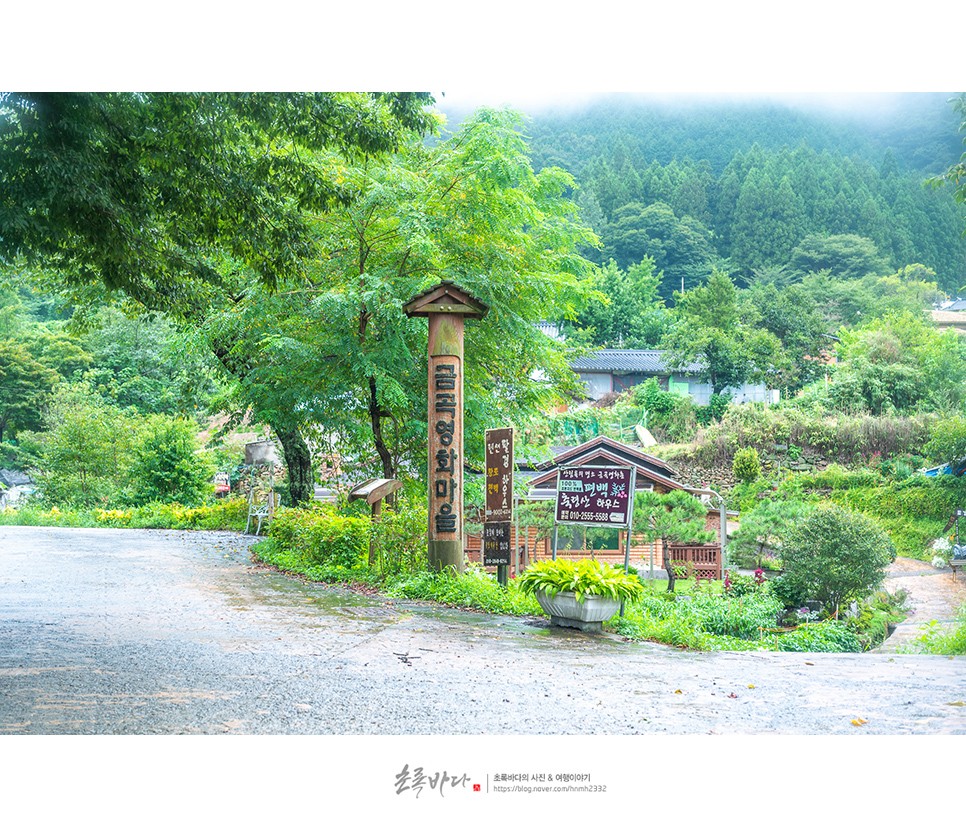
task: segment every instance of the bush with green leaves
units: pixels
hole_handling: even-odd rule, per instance
[[[137,529],[175,529],[243,531],[246,527],[248,506],[244,498],[234,497],[192,507],[175,504],[154,503],[138,507],[63,509],[56,507],[46,509],[38,503],[29,503],[17,509],[9,508],[0,513],[0,525],[38,526],[101,527]]]
[[[633,388],[630,395],[631,402],[643,410],[642,421],[655,436],[674,442],[686,442],[693,438],[698,426],[695,406],[690,396],[684,396],[661,389],[655,378],[650,378],[643,383]]]
[[[427,508],[425,498],[415,499],[402,496],[395,507],[384,507],[379,517],[372,525],[372,540],[375,545],[375,563],[372,567],[380,576],[385,577],[411,574],[427,568]]]
[[[427,600],[443,604],[483,611],[494,614],[529,615],[541,614],[542,610],[533,595],[521,588],[518,581],[512,581],[504,588],[495,577],[477,564],[470,564],[462,574],[452,570],[436,571],[427,570],[388,580],[387,593],[389,597]]]
[[[779,651],[841,653],[856,653],[862,651],[862,645],[854,630],[843,622],[831,620],[801,625],[792,631],[778,633],[773,636],[774,648]]]
[[[197,426],[185,419],[156,414],[148,417],[139,428],[130,465],[131,496],[134,504],[139,505],[155,502],[194,505],[203,503],[212,493],[211,479],[215,473],[210,463],[202,455],[196,438]]]
[[[268,527],[268,536],[276,550],[288,551],[296,554],[307,563],[329,570],[331,575],[343,580],[354,570],[363,570],[367,569],[370,528],[370,520],[365,517],[339,514],[335,508],[323,503],[307,507],[278,509]]]
[[[518,579],[521,590],[534,593],[541,592],[553,598],[560,592],[573,592],[578,601],[589,595],[601,596],[623,602],[632,602],[642,595],[643,587],[637,577],[613,566],[586,559],[577,561],[558,559],[533,562]]]
[[[966,457],[966,417],[954,413],[933,423],[929,429],[929,440],[924,449],[924,453],[936,464],[942,464],[959,461]]]
[[[762,474],[762,467],[757,449],[749,447],[738,451],[733,459],[732,470],[734,476],[739,482],[747,484],[758,480]]]
[[[868,460],[876,453],[883,459],[920,453],[929,438],[929,427],[935,418],[925,414],[895,415],[849,414],[826,410],[818,403],[807,406],[798,398],[771,408],[758,403],[731,404],[718,423],[712,423],[688,457],[705,465],[727,465],[740,449],[752,447],[763,453],[774,450],[774,444],[786,444],[821,455],[827,460],[847,464]]]
[[[895,558],[896,550],[887,534],[865,516],[838,507],[827,506],[816,509],[789,531],[782,550],[783,574],[773,582],[774,591],[788,607],[797,607],[809,600],[819,601],[831,612],[853,599],[861,599],[879,586],[884,578],[886,566]]]
[[[751,640],[758,639],[763,629],[769,629],[777,626],[783,607],[782,602],[769,592],[744,594],[740,596],[697,594],[690,600],[679,604],[685,608],[702,630],[711,634],[736,637]]]
[[[660,603],[655,606],[656,600],[648,594],[640,604],[625,610],[625,615],[617,620],[615,627],[617,633],[630,639],[652,641],[667,645],[697,650],[706,650],[712,647],[712,637],[700,627],[694,618],[678,614],[666,615]]]
[[[928,623],[920,636],[905,650],[912,653],[937,654],[955,656],[966,655],[966,605],[959,609],[955,623],[952,628],[943,628],[936,620]]]

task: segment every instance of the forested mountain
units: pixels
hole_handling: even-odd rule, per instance
[[[957,118],[945,93],[881,96],[881,109],[824,110],[775,103],[649,100],[626,95],[610,96],[582,108],[532,113],[528,127],[535,168],[558,165],[577,177],[582,218],[601,236],[602,249],[591,257],[603,264],[612,259],[624,270],[649,255],[663,274],[661,295],[671,304],[674,290],[689,289],[706,281],[716,265],[744,284],[760,270],[795,267],[796,248],[822,237],[848,235],[870,240],[885,272],[918,262],[933,270],[940,288],[954,294],[966,281],[966,241],[963,237],[964,213],[948,188],[930,188],[925,182],[957,161],[962,151]]]
[[[887,151],[892,151],[901,167],[923,173],[938,173],[961,155],[957,117],[948,103],[952,93],[883,95],[876,110],[869,105],[852,110],[822,109],[817,105],[688,97],[658,100],[624,94],[607,96],[581,109],[560,109],[532,113],[529,129],[536,167],[557,164],[580,176],[586,163],[598,156],[615,157],[622,145],[635,161],[643,159],[666,165],[673,160],[707,160],[714,174],[720,175],[736,153],[756,144],[768,152],[805,143],[813,149],[879,162]],[[877,96],[868,97],[874,106]]]

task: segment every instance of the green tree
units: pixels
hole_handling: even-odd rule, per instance
[[[931,424],[929,430],[929,439],[923,451],[929,460],[940,464],[949,463],[956,463],[966,458],[966,417],[959,414],[950,414]]]
[[[12,339],[0,340],[0,441],[21,430],[40,428],[42,408],[54,385],[60,379],[56,371],[36,360],[23,345]]]
[[[305,280],[307,267],[318,253],[315,229],[324,212],[351,202],[357,194],[344,176],[346,163],[394,150],[410,135],[434,130],[439,117],[427,110],[433,98],[423,93],[203,93],[145,93],[77,94],[4,94],[0,102],[0,265],[23,260],[49,269],[73,288],[77,299],[103,305],[106,291],[119,289],[148,309],[174,314],[191,327],[205,324],[210,308],[237,303],[253,280],[266,287]],[[299,501],[311,497],[311,460],[299,425],[285,409],[270,408]],[[231,342],[211,346],[220,362],[238,354]],[[227,365],[230,372],[248,368],[248,360]]]
[[[786,372],[776,379],[781,388],[794,390],[811,381],[817,376],[819,369],[814,361],[832,342],[830,335],[836,328],[824,318],[808,292],[800,284],[782,285],[780,271],[769,271],[758,275],[742,293],[744,304],[755,309],[758,318],[757,325],[772,334],[780,341],[786,361]],[[776,360],[776,368],[783,366]]]
[[[99,393],[122,408],[133,407],[141,413],[188,414],[211,406],[218,392],[211,368],[211,356],[202,354],[198,347],[189,343],[169,320],[156,313],[128,314],[114,307],[103,307],[96,310],[86,323],[82,341],[90,354],[91,369],[86,376]]]
[[[810,235],[801,240],[791,253],[788,261],[789,269],[800,276],[825,271],[837,278],[846,279],[857,279],[869,274],[886,274],[889,270],[888,260],[881,256],[872,240],[853,234],[837,234],[835,235]]]
[[[958,333],[938,331],[927,323],[921,309],[915,313],[903,310],[872,319],[865,326],[841,330],[840,361],[835,370],[829,392],[831,400],[838,408],[848,411],[867,411],[873,414],[908,413],[922,409],[948,411],[959,406],[966,398],[966,347]]]
[[[728,274],[716,270],[705,285],[676,296],[675,319],[661,345],[668,351],[668,362],[671,367],[683,368],[694,362],[700,366],[699,374],[709,381],[715,394],[721,394],[726,388],[739,385],[748,380],[756,381],[774,378],[785,362],[779,341],[773,334],[752,325],[757,319],[757,312],[741,305],[736,287]]]
[[[484,110],[464,122],[454,136],[430,146],[414,140],[392,156],[368,157],[343,169],[346,186],[357,196],[350,204],[319,217],[313,234],[321,256],[309,266],[309,283],[282,284],[273,296],[237,272],[238,299],[213,308],[200,330],[238,385],[238,399],[253,405],[257,417],[270,423],[288,448],[281,429],[320,425],[319,445],[387,478],[416,468],[425,455],[426,354],[426,323],[405,318],[404,302],[443,278],[455,282],[481,299],[491,310],[484,320],[467,328],[465,386],[467,455],[482,460],[482,427],[521,421],[577,386],[562,346],[536,329],[538,322],[574,318],[592,292],[589,282],[591,264],[578,255],[578,247],[595,242],[591,232],[575,220],[576,208],[567,195],[574,180],[558,168],[532,171],[518,113]]]
[[[952,184],[956,201],[960,203],[966,202],[966,152],[964,152],[958,161],[950,166],[940,175],[930,180],[933,185],[940,185],[945,183]],[[966,134],[966,93],[960,93],[952,102],[953,109],[962,117],[960,132]],[[962,143],[966,144],[966,135]]]
[[[729,561],[748,567],[761,567],[763,556],[780,556],[782,544],[792,528],[803,520],[809,511],[809,506],[801,502],[780,500],[775,501],[767,500],[759,502],[749,513],[742,515],[738,529],[729,537],[728,550]]]
[[[604,303],[593,297],[579,315],[576,326],[590,331],[589,341],[596,347],[640,349],[657,347],[668,319],[658,292],[662,277],[654,272],[654,261],[646,256],[640,263],[632,265],[624,273],[613,260],[595,271],[594,280],[595,288],[608,302]]]
[[[348,154],[392,151],[409,130],[429,130],[435,118],[423,109],[432,100],[427,94],[309,93],[5,93],[0,96],[0,265],[24,259],[58,272],[78,286],[96,283],[123,291],[152,308],[186,310],[203,303],[222,277],[212,263],[212,255],[224,251],[245,264],[270,286],[284,276],[300,275],[314,252],[307,210],[322,211],[351,199],[351,192],[339,183],[337,166],[309,151],[336,149]]]
[[[615,213],[612,222],[603,230],[603,237],[607,242],[604,249],[604,258],[613,258],[621,269],[627,269],[648,257],[662,277],[660,292],[664,300],[671,301],[674,291],[691,289],[705,281],[711,273],[716,256],[709,231],[699,222],[690,216],[678,217],[667,203],[658,202],[647,206],[640,203],[631,203],[622,207]]]
[[[682,490],[674,490],[664,494],[653,492],[638,492],[634,497],[634,509],[633,532],[645,543],[661,540],[662,550],[662,565],[668,576],[668,591],[673,593],[675,581],[675,569],[668,557],[668,545],[673,542],[690,543],[706,542],[713,539],[713,534],[705,528],[707,508],[696,496]]]
[[[135,423],[119,409],[109,404],[96,394],[86,382],[57,384],[44,413],[45,429],[41,432],[23,432],[20,437],[21,443],[38,461],[35,479],[43,501],[48,505],[83,507],[108,506],[122,500],[128,484],[128,473],[136,437]]]
[[[786,604],[797,605],[811,599],[819,601],[836,614],[842,605],[854,599],[860,599],[878,587],[884,578],[886,566],[896,557],[895,548],[888,536],[871,521],[860,514],[835,507],[819,507],[789,531],[782,549],[783,572],[777,591]]]
[[[739,193],[731,229],[731,259],[746,275],[756,268],[785,261],[804,231],[804,215],[801,200],[795,194],[787,177],[783,177],[776,183],[767,170],[752,168],[746,177]]]
[[[181,418],[173,418],[166,415],[152,415],[139,427],[130,465],[130,493],[135,504],[140,505],[156,501],[167,503],[174,502],[190,506],[201,503],[211,492],[212,467],[199,455],[200,449],[196,438],[197,428],[192,422]]]

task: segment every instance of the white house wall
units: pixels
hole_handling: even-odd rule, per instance
[[[613,379],[611,374],[607,373],[587,373],[581,372],[578,377],[585,383],[587,395],[590,399],[596,401],[613,390]]]
[[[765,384],[745,384],[736,388],[725,388],[723,394],[731,397],[731,401],[737,403],[753,402],[774,404],[779,401],[779,391],[774,389],[768,389]],[[675,389],[676,385],[687,384],[687,392],[698,406],[706,406],[710,403],[710,399],[713,389],[710,383],[704,382],[695,377],[672,375],[670,389]],[[679,394],[684,390],[678,389]]]
[[[708,406],[713,390],[711,384],[693,376],[673,374],[669,380],[668,389],[679,394],[687,393],[698,406]],[[724,394],[731,396],[732,402],[738,403],[755,402],[774,404],[779,401],[779,391],[767,388],[764,384],[746,384],[736,388],[724,388]],[[624,390],[614,386],[614,373],[579,372],[579,378],[585,384],[587,397],[594,401],[616,390]]]

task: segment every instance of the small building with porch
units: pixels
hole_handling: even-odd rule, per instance
[[[712,491],[682,483],[678,472],[667,463],[637,448],[608,437],[598,436],[582,444],[561,451],[549,460],[537,464],[535,468],[518,470],[514,476],[518,504],[517,519],[535,516],[527,509],[540,504],[549,505],[549,518],[553,517],[553,506],[556,500],[557,470],[561,467],[581,466],[630,467],[636,472],[636,492],[652,491],[662,493],[679,490],[691,493],[708,505],[706,527],[715,534],[717,540],[709,544],[674,543],[671,547],[669,559],[691,563],[695,575],[705,578],[721,579],[722,573],[721,528],[722,510],[711,505]],[[591,528],[562,525],[558,530],[557,558],[576,559],[594,558],[601,562],[624,565],[627,531],[619,528]],[[549,524],[521,523],[518,519],[510,532],[515,538],[520,572],[531,561],[551,558],[554,549]],[[661,567],[661,542],[632,543],[629,556],[632,564]],[[482,543],[480,534],[470,534],[466,540],[466,559],[477,562],[481,561]]]

